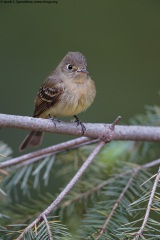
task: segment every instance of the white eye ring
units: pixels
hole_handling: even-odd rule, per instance
[[[68,64],[67,67],[68,70],[72,70],[73,68],[71,64]]]

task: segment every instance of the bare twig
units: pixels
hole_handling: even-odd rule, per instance
[[[140,126],[118,126],[116,125],[114,129],[114,136],[113,131],[110,124],[93,124],[87,123],[85,124],[86,130],[84,136],[91,138],[100,138],[102,133],[105,131],[109,139],[112,139],[113,134],[113,140],[123,140],[146,141],[160,141],[160,127]],[[14,115],[0,114],[0,127],[3,128],[15,128],[32,130],[36,130],[44,132],[48,132],[64,134],[77,136],[81,136],[81,127],[77,127],[77,124],[72,122],[58,122],[55,128],[52,120],[28,117],[16,116]]]
[[[62,200],[71,189],[74,186],[81,176],[85,171],[88,167],[99,152],[105,144],[105,142],[101,142],[103,141],[99,142],[95,148],[86,160],[78,171],[75,175],[67,185],[64,189],[58,196],[45,211],[41,214],[28,226],[26,228],[19,236],[17,239],[18,240],[22,239],[23,236],[36,224],[40,222],[44,215],[47,216],[49,215],[51,211],[56,208],[56,207]]]
[[[119,122],[122,118],[121,116],[118,116],[111,125],[110,127],[113,131],[115,127]]]
[[[50,228],[48,221],[45,215],[42,216],[46,225],[49,236],[49,240],[53,240],[53,238]]]
[[[144,168],[149,168],[160,164],[160,159],[157,159],[153,161],[148,163],[144,164],[141,166],[140,167],[140,168],[144,169],[142,168],[146,169]]]
[[[146,211],[146,213],[141,227],[139,231],[137,232],[135,238],[134,236],[134,240],[138,240],[142,235],[148,220],[152,204],[154,197],[155,192],[160,178],[160,167],[157,174],[157,175],[155,179],[155,182],[154,182],[150,197]]]
[[[104,132],[103,130],[99,138],[103,141],[105,141],[107,143],[113,140],[114,139],[114,135],[115,131],[114,132],[116,124],[120,121],[121,117],[122,116],[118,116],[113,122],[114,123],[110,124],[109,128],[108,130],[108,128],[107,124],[104,125],[104,129],[105,127]],[[110,128],[110,132],[108,132],[108,131]]]
[[[11,159],[7,161],[5,161],[0,163],[0,169],[2,169],[6,168],[10,166],[14,166],[14,165],[22,163],[28,160],[29,160],[29,163],[31,163],[31,158],[33,162],[35,162],[47,156],[61,152],[67,150],[71,149],[75,147],[78,147],[85,143],[93,143],[98,141],[99,140],[95,140],[84,137],[80,137],[80,138],[75,139],[62,143],[52,146],[45,148],[41,150],[35,151],[31,153],[26,154],[19,157],[13,158],[15,159]]]

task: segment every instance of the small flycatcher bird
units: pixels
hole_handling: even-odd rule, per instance
[[[82,132],[84,132],[83,125],[77,117],[76,115],[85,110],[91,105],[96,95],[96,90],[94,82],[92,81],[86,68],[87,66],[86,58],[79,52],[69,52],[62,60],[55,70],[46,78],[44,82],[41,86],[39,90],[35,99],[35,110],[32,117],[42,118],[46,119],[50,116],[54,118],[58,116],[74,116],[77,122],[81,124],[82,128]],[[20,146],[19,150],[21,151],[25,149],[29,146],[38,146],[41,142],[43,133],[38,131],[31,131],[24,140]]]

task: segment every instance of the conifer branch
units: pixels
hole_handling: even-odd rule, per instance
[[[63,199],[71,189],[76,183],[82,175],[86,170],[93,160],[97,155],[105,144],[105,142],[104,141],[100,141],[95,148],[91,153],[89,156],[78,171],[75,175],[63,190],[58,196],[45,211],[41,214],[28,226],[25,229],[19,236],[17,239],[17,240],[21,240],[22,238],[34,225],[39,223],[43,218],[43,216],[48,216],[57,206]]]
[[[141,227],[134,238],[134,240],[138,240],[140,236],[141,238],[143,234],[143,232],[144,230],[148,220],[152,204],[154,197],[155,192],[160,179],[160,167],[157,174],[157,175],[154,182],[150,197],[146,211],[146,213]]]
[[[141,193],[137,192],[143,178],[145,183],[148,176],[146,171],[140,173],[140,182],[132,188],[131,184],[135,175],[141,170],[152,167],[160,163],[160,159],[141,165],[131,164],[131,168],[121,168],[126,171],[119,174],[116,171],[114,176],[92,188],[92,187],[85,192],[78,194],[70,200],[64,202],[60,205],[61,202],[85,171],[106,142],[113,140],[153,141],[160,141],[159,113],[159,108],[153,107],[153,113],[148,111],[149,116],[140,116],[131,123],[135,124],[139,123],[142,125],[155,125],[155,127],[145,126],[116,126],[121,117],[119,117],[111,124],[95,124],[85,123],[86,130],[85,137],[83,137],[60,144],[28,154],[19,157],[5,162],[0,162],[0,167],[4,168],[0,171],[4,171],[3,169],[13,165],[16,165],[16,168],[35,162],[47,156],[76,147],[93,142],[99,142],[87,159],[64,189],[46,210],[45,210],[19,235],[18,240],[31,234],[34,226],[38,226],[41,232],[41,227],[45,228],[44,234],[46,234],[48,238],[53,239],[52,227],[47,218],[51,211],[59,206],[61,208],[65,207],[80,198],[84,198],[108,184],[111,183],[106,189],[106,193],[116,196],[116,199],[110,201],[111,208],[109,204],[107,209],[112,209],[108,213],[107,217],[102,216],[99,218],[98,214],[93,214],[95,217],[95,223],[93,222],[92,213],[89,216],[91,220],[91,225],[93,224],[97,230],[96,235],[98,235],[96,239],[104,238],[109,234],[110,230],[114,232],[114,228],[112,225],[115,215],[117,218],[118,214],[119,205],[127,200],[124,208],[128,206],[128,199],[126,198],[127,190],[130,191],[129,187],[131,186],[131,195],[135,193],[140,197]],[[74,123],[57,122],[56,128],[51,120],[34,118],[0,114],[0,127],[22,128],[23,129],[34,130],[79,136],[81,135],[81,129]],[[127,231],[132,232],[132,237],[137,240],[144,235],[150,221],[149,217],[151,209],[151,205],[153,206],[155,198],[154,197],[155,192],[158,187],[158,180],[160,177],[160,169],[156,178],[154,184],[150,186],[151,194],[147,193],[148,208],[144,209],[145,215],[141,226],[135,230],[134,228],[127,229]],[[122,177],[118,186],[115,190],[116,195],[112,190],[112,180],[113,184],[117,184],[117,177]],[[146,151],[150,145],[150,143],[145,143],[140,153]],[[28,173],[32,167],[32,166],[26,166]],[[45,161],[52,162],[50,158],[46,158]],[[125,222],[124,219],[120,219],[120,224]],[[26,174],[23,183],[27,181]],[[40,170],[45,162],[42,161]],[[107,210],[102,207],[103,213]],[[143,145],[132,143],[141,147]],[[128,148],[121,149],[127,151]],[[121,231],[117,234],[121,236]],[[115,229],[117,223],[115,220]],[[104,232],[107,227],[107,233]],[[90,234],[87,229],[87,235]],[[135,156],[131,159],[134,160]],[[106,154],[105,150],[103,154]],[[42,225],[40,224],[43,221]],[[24,172],[25,167],[23,169]]]
[[[85,192],[81,193],[77,196],[76,197],[72,197],[72,199],[68,200],[62,203],[63,204],[59,207],[64,208],[68,206],[74,202],[82,198],[86,198],[93,193],[96,192],[112,182],[116,179],[119,178],[123,177],[129,174],[133,175],[131,174],[135,173],[136,175],[138,172],[138,171],[155,166],[160,164],[160,159],[157,159],[149,163],[141,165],[142,166],[137,166],[133,168],[128,170],[125,172],[115,175],[115,176],[108,179],[95,186],[89,190]]]
[[[100,238],[105,231],[107,226],[109,223],[112,217],[116,210],[124,195],[130,186],[130,185],[138,171],[139,170],[135,170],[132,175],[125,187],[121,193],[113,206],[113,207],[108,216],[98,235],[95,240],[101,239]]]

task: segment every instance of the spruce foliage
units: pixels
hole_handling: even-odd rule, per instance
[[[115,141],[106,145],[85,173],[63,201],[58,206],[47,218],[47,224],[44,219],[32,229],[27,232],[23,238],[28,240],[33,239],[43,240],[52,239],[62,239],[67,240],[71,239],[106,240],[153,239],[160,239],[160,186],[159,182],[156,186],[150,212],[147,219],[147,223],[144,227],[143,234],[137,235],[142,226],[144,220],[156,177],[159,172],[157,159],[160,155],[159,143],[149,142]],[[24,228],[38,216],[42,211],[48,207],[53,200],[61,191],[75,174],[93,149],[95,145],[88,145],[82,147],[47,157],[35,163],[18,166],[10,167],[4,170],[0,170],[1,178],[1,186],[0,191],[1,205],[0,215],[1,219],[0,238],[5,240],[16,239]],[[139,125],[160,126],[160,109],[157,105],[153,107],[146,107],[146,113],[135,116],[130,122],[131,125]],[[11,158],[12,152],[10,148],[4,143],[0,141],[0,160],[4,161]]]

